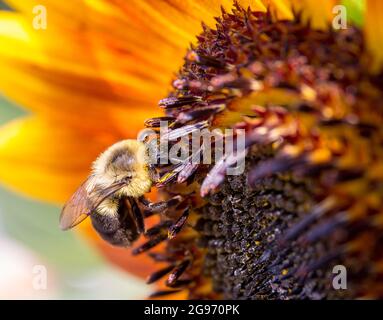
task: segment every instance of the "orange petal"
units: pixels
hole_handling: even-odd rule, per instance
[[[325,29],[327,28],[334,17],[334,15],[332,11],[334,7],[338,1],[334,0],[316,1],[318,0],[290,0],[293,7],[296,12],[302,12],[302,18],[304,22],[309,20],[311,24],[314,28]]]
[[[275,15],[277,19],[285,19],[289,20],[293,19],[293,17],[292,6],[290,0],[263,0],[266,6],[270,8],[271,12]]]
[[[364,22],[364,30],[366,38],[367,47],[373,57],[373,62],[372,67],[373,71],[380,71],[383,63],[383,51],[382,47],[383,35],[383,2],[378,0],[367,0],[366,4],[366,8]]]
[[[167,80],[162,80],[157,77],[153,76],[151,80],[127,72],[125,76],[114,77],[114,80],[105,76],[94,57],[90,47],[84,44],[86,39],[71,39],[61,40],[64,42],[51,41],[47,35],[46,46],[56,46],[56,48],[49,48],[53,53],[49,55],[38,46],[44,40],[33,34],[21,20],[11,18],[7,12],[8,19],[0,19],[0,68],[9,76],[0,78],[0,87],[3,93],[17,102],[35,112],[60,121],[83,127],[91,123],[93,127],[102,125],[104,117],[125,120],[129,119],[133,108],[139,113],[146,109],[154,109],[157,101],[161,96],[158,87],[162,85],[166,89]],[[58,38],[60,33],[50,36]],[[152,73],[163,75],[162,71]],[[66,57],[60,56],[65,52]],[[68,49],[59,49],[63,47]]]
[[[105,112],[116,121],[115,125],[123,129],[132,109],[150,109],[154,112],[158,100],[165,95],[174,72],[181,66],[186,49],[200,31],[202,21],[214,25],[214,17],[220,15],[220,4],[229,10],[233,1],[180,1],[136,0],[127,2],[123,0],[101,0],[63,1],[41,0],[38,4],[46,7],[47,15],[47,30],[36,30],[33,26],[35,1],[31,0],[20,1],[8,0],[9,4],[16,8],[18,12],[2,12],[0,16],[0,69],[9,76],[0,78],[0,88],[3,93],[31,111],[65,122],[70,122],[81,127],[92,122],[97,125],[102,125]],[[259,0],[251,2],[253,8],[264,9],[263,4]],[[244,6],[249,2],[242,0]]]
[[[165,95],[173,74],[181,65],[186,49],[200,31],[202,20],[209,25],[215,25],[214,17],[219,16],[221,6],[229,11],[233,4],[232,0],[220,1],[180,1],[136,0],[127,2],[123,0],[85,0],[73,2],[67,1],[40,0],[39,5],[45,6],[47,13],[47,30],[36,30],[33,26],[35,1],[31,0],[20,1],[8,0],[19,12],[2,12],[0,16],[0,68],[9,76],[0,80],[0,87],[6,95],[32,111],[82,126],[84,116],[91,122],[100,123],[105,110],[117,119],[121,117],[121,112],[128,114],[134,108],[154,109],[159,99]],[[265,11],[265,7],[260,0],[252,1],[242,0],[238,2],[245,7],[249,5],[255,10]],[[275,8],[286,10],[286,6],[279,5]],[[78,117],[79,111],[83,117]]]
[[[27,194],[31,196],[57,203],[61,203],[67,200],[69,196],[89,173],[91,163],[101,151],[113,143],[123,138],[118,133],[106,129],[98,131],[78,130],[63,123],[36,117],[29,117],[13,121],[0,128],[0,180],[16,190]],[[141,123],[132,122],[128,127],[130,132],[129,136],[134,136]]]

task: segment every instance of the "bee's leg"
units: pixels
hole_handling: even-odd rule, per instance
[[[144,216],[149,216],[153,213],[158,213],[162,211],[164,211],[168,208],[172,206],[178,205],[182,200],[182,196],[176,196],[166,201],[162,201],[153,203],[148,200],[143,196],[138,199],[138,200],[143,207],[144,207],[147,212],[148,213]]]
[[[137,229],[140,234],[144,233],[145,231],[144,218],[139,207],[134,198],[127,198],[126,201],[129,202],[130,206],[131,207],[133,216],[136,223]]]

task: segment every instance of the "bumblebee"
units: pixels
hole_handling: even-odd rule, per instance
[[[77,225],[90,216],[94,228],[102,238],[112,245],[126,247],[131,245],[145,231],[144,218],[141,207],[150,212],[159,212],[165,210],[168,206],[178,202],[179,198],[172,199],[156,203],[151,203],[143,195],[150,190],[156,175],[150,168],[146,147],[144,143],[136,140],[123,140],[113,145],[100,155],[93,164],[92,173],[70,198],[63,208],[60,217],[60,228],[65,231]]]

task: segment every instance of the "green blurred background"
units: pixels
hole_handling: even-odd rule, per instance
[[[149,288],[143,284],[142,280],[129,275],[107,264],[95,250],[73,232],[62,232],[58,227],[58,219],[60,208],[29,199],[11,192],[0,185],[0,299],[16,298],[27,299],[51,298],[56,299],[126,299],[143,298],[147,296]],[[24,114],[23,110],[0,96],[0,125]],[[34,265],[42,265],[47,267],[48,282],[46,290],[34,290],[32,284],[34,275],[33,270]]]

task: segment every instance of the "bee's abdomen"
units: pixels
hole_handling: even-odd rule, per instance
[[[113,245],[126,247],[131,245],[139,236],[139,232],[133,219],[124,201],[120,200],[117,211],[113,214],[102,214],[96,211],[91,217],[92,224],[95,229],[103,239]]]

